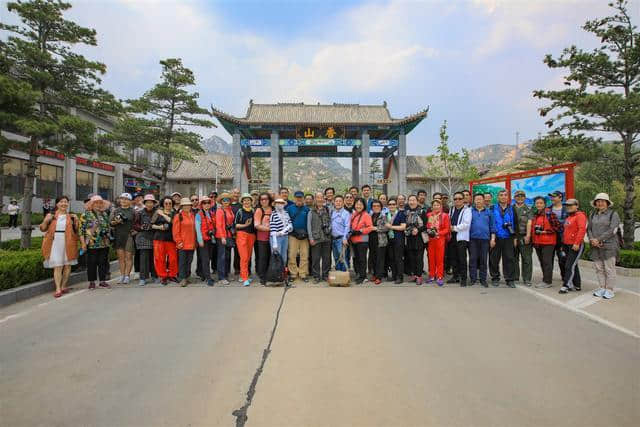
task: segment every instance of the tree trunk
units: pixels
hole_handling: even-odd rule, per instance
[[[4,164],[4,158],[0,158],[0,213],[2,213],[2,210],[4,206],[3,202],[4,196],[4,185],[5,181],[3,168]],[[0,229],[0,241],[2,241],[2,237],[1,228]]]
[[[21,233],[21,248],[27,249],[30,248],[31,242],[31,236],[33,228],[31,223],[32,203],[34,194],[35,172],[37,165],[37,159],[38,155],[36,152],[39,144],[36,138],[32,136],[30,144],[30,150],[26,176],[23,194],[23,207]]]
[[[160,193],[160,197],[163,197],[168,194],[166,192],[167,176],[170,163],[170,159],[169,155],[165,155],[163,161],[162,171],[161,174]]]
[[[631,249],[633,245],[635,231],[634,208],[635,195],[634,180],[634,172],[635,168],[634,161],[632,157],[632,136],[628,134],[624,139],[624,168],[623,173],[624,181],[625,197],[623,205],[623,222],[624,228],[623,232],[624,248],[627,249]]]

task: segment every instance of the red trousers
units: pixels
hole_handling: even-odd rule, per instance
[[[178,261],[176,245],[174,241],[168,241],[154,240],[154,247],[153,251],[154,257],[154,265],[158,277],[162,279],[170,277],[177,277],[178,273]],[[168,260],[168,270],[167,267],[167,258]]]
[[[444,263],[446,240],[443,236],[436,239],[431,238],[428,242],[428,248],[429,276],[430,278],[443,279],[444,275]]]
[[[236,242],[238,252],[240,259],[240,276],[243,282],[249,279],[249,268],[248,268],[252,253],[254,244],[256,240],[256,235],[254,234],[241,231],[237,231]]]

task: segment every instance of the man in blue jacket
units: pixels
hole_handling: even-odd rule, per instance
[[[469,234],[469,250],[470,254],[469,267],[469,271],[470,285],[472,286],[477,283],[478,277],[478,267],[480,271],[480,282],[484,287],[488,287],[487,282],[487,256],[489,248],[489,242],[495,235],[494,224],[491,213],[484,205],[484,198],[482,193],[474,195],[473,201],[474,205],[471,211],[472,216]]]
[[[491,210],[495,233],[492,237],[490,244],[492,250],[490,254],[489,268],[493,286],[498,286],[500,281],[500,275],[499,264],[501,258],[502,260],[502,270],[503,276],[508,287],[515,288],[514,278],[515,268],[515,247],[517,244],[515,237],[515,231],[517,228],[517,218],[513,208],[509,203],[507,190],[501,190],[498,194],[498,203],[494,204]]]
[[[298,277],[305,282],[308,282],[309,267],[308,263],[309,257],[309,237],[307,231],[307,217],[309,213],[309,208],[304,205],[304,193],[301,191],[295,191],[294,196],[295,203],[285,208],[292,222],[293,229],[289,236],[288,246],[289,250],[288,266],[291,280],[295,280]]]

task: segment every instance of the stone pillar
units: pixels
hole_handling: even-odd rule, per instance
[[[113,165],[115,166],[114,173],[114,197],[119,197],[120,194],[124,192],[124,178],[123,173],[124,169],[122,164],[118,163]]]
[[[281,153],[279,145],[279,135],[278,131],[273,130],[271,134],[271,180],[270,187],[272,191],[277,192],[279,191],[281,180],[280,170],[281,158]]]
[[[391,177],[389,173],[390,161],[390,155],[387,151],[386,148],[383,152],[384,156],[382,160],[382,178],[385,179],[388,177],[390,178]],[[389,194],[388,189],[389,187],[387,183],[383,184],[383,192],[388,195]]]
[[[359,157],[359,152],[357,148],[358,147],[354,147],[352,151],[352,185],[355,186],[359,187],[360,178]]]
[[[283,167],[284,159],[283,152],[281,148],[279,148],[278,168],[279,170],[279,180],[278,191],[284,184],[284,176]]]
[[[75,158],[68,156],[65,157],[64,166],[63,189],[63,193],[69,196],[72,200],[76,198],[76,163]]]
[[[362,160],[360,174],[360,186],[367,184],[371,185],[370,180],[370,143],[368,131],[364,130],[362,133],[361,138],[362,143],[361,146],[361,158]]]
[[[248,158],[246,153],[242,152],[241,157],[241,172],[240,189],[241,193],[247,193],[248,191],[248,172],[246,167],[247,165]]]
[[[397,172],[398,190],[399,194],[406,194],[407,190],[407,158],[406,135],[403,128],[398,136],[399,142],[397,158]]]
[[[233,188],[241,189],[242,175],[242,155],[240,143],[240,132],[235,132],[232,137],[232,159],[233,181]]]

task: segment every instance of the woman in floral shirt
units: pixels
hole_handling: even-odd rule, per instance
[[[88,201],[85,213],[81,217],[81,242],[82,248],[87,254],[87,274],[89,282],[89,289],[95,289],[96,285],[95,282],[98,277],[100,278],[99,286],[103,288],[110,288],[110,284],[106,283],[107,277],[108,258],[110,242],[109,237],[109,232],[110,228],[108,215],[106,211],[110,203],[97,194]]]

